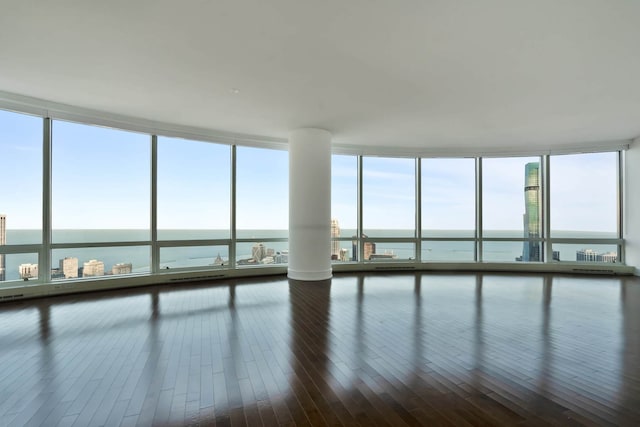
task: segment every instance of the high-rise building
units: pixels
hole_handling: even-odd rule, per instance
[[[84,262],[83,267],[83,277],[87,277],[102,276],[104,275],[104,262],[93,259],[87,262]]]
[[[0,213],[0,246],[6,245],[6,215]],[[0,254],[0,281],[4,281],[6,279],[5,270],[5,254]]]
[[[526,261],[541,261],[540,242],[530,240],[540,238],[540,208],[541,204],[540,183],[539,162],[532,162],[525,165],[524,202],[525,200],[525,212],[523,216],[524,230],[524,235],[525,239],[530,239],[523,243],[523,251],[522,256],[517,260]]]
[[[65,279],[72,278],[78,278],[78,258],[74,257],[66,257],[59,260],[59,271]]]
[[[331,219],[331,240],[332,238],[331,247],[331,259],[336,260],[340,259],[340,241],[334,239],[339,238],[341,233],[339,223],[337,219]]]

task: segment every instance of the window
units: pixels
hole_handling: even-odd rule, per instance
[[[158,206],[157,211],[158,239],[166,240],[230,239],[230,161],[230,147],[218,144],[170,138],[158,138]]]
[[[288,197],[288,155],[286,151],[241,147],[236,150],[237,177],[236,188],[236,237],[236,265],[240,267],[274,264],[288,264],[288,214],[289,210]]]
[[[475,159],[422,159],[421,171],[422,175],[422,199],[421,203],[422,215],[422,237],[475,237]]]
[[[475,237],[476,207],[475,159],[462,158],[458,159],[449,159],[436,158],[421,160],[421,191],[422,237],[427,239],[422,241],[422,247],[421,260],[427,262],[458,261],[475,261],[475,241],[445,240],[447,238],[467,238],[471,239]]]
[[[150,136],[141,134],[54,120],[52,134],[52,222],[54,243],[104,242],[116,241],[149,241],[150,234]]]
[[[538,239],[542,238],[542,192],[540,166],[541,162],[539,157],[499,158],[482,159],[483,183],[483,237],[504,238],[522,238],[524,241],[518,245],[511,242],[484,242],[483,247],[483,261],[515,261],[538,262],[543,260],[542,243]]]
[[[415,159],[365,157],[363,161],[363,233],[370,237],[415,237]]]
[[[333,261],[351,261],[353,257],[353,246],[351,241],[357,234],[357,221],[358,215],[357,211],[358,189],[358,160],[356,156],[332,155],[331,200],[331,235],[332,239],[331,250],[331,257]]]
[[[9,112],[0,110],[0,241],[0,245],[37,244],[42,242],[42,180],[43,158],[42,152],[43,142],[43,120],[37,117]]]
[[[238,238],[271,237],[288,237],[288,153],[285,151],[244,147],[237,147],[236,193],[237,200],[236,217]]]
[[[617,152],[568,155],[550,156],[550,173],[551,189],[550,194],[551,216],[550,220],[551,228],[551,237],[572,237],[617,238]]]

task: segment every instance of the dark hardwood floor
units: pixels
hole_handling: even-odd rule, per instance
[[[184,286],[161,286],[0,304],[0,426],[153,426],[216,425],[226,426],[329,425],[395,426],[408,425],[590,425],[640,426],[640,278],[499,274],[422,274],[338,275],[328,282],[306,283],[277,279],[251,279]]]

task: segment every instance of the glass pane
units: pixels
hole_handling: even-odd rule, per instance
[[[475,258],[474,249],[475,242],[471,241],[422,241],[422,248],[421,259],[423,262],[442,261],[474,261]]]
[[[485,241],[483,244],[483,253],[482,260],[488,262],[504,262],[523,261],[522,256],[525,247],[528,246],[529,242],[521,241],[509,241],[505,242],[495,241]],[[532,262],[539,261],[539,260],[530,259],[526,261]],[[542,246],[541,244],[539,253],[542,254]]]
[[[619,262],[618,257],[618,246],[605,244],[586,244],[582,243],[578,244],[563,244],[553,243],[554,261],[586,262],[609,263],[615,263]]]
[[[540,158],[535,157],[527,158],[509,158],[483,159],[483,232],[485,237],[540,237],[541,224],[540,219],[541,200],[540,183]],[[527,260],[536,261],[530,257],[526,256]]]
[[[612,153],[600,153],[554,156],[550,157],[550,165],[551,231],[552,237],[588,237],[617,238],[617,152]]]
[[[237,147],[236,204],[237,238],[251,238],[288,237],[288,155],[286,151],[245,147]]]
[[[383,262],[402,261],[415,260],[415,243],[395,242],[376,242],[366,241],[364,244],[364,259],[368,261],[377,262]]]
[[[6,229],[0,231],[0,245],[7,244],[29,244],[40,243],[42,239],[42,172],[43,158],[42,154],[43,136],[43,122],[41,118],[4,111],[0,110],[0,184],[0,216],[5,225]]]
[[[160,268],[166,270],[176,268],[203,267],[221,267],[228,266],[229,262],[228,246],[190,246],[188,247],[164,247],[160,248]]]
[[[331,203],[332,227],[331,234],[333,238],[356,236],[357,230],[357,156],[352,156],[332,155]],[[339,245],[335,244],[332,247],[332,259],[336,260],[340,258]]]
[[[54,242],[105,241],[150,240],[150,136],[141,134],[54,120],[53,125],[52,160],[52,221]],[[90,235],[96,230],[114,230],[97,236]],[[83,234],[80,240],[73,240]]]
[[[51,258],[52,273],[52,279],[72,279],[86,277],[98,277],[114,275],[121,275],[135,273],[150,273],[150,246],[125,246],[123,247],[77,248],[53,249]]]
[[[372,237],[415,237],[415,159],[387,158],[372,158],[363,158],[363,226],[365,235]]]
[[[200,239],[229,239],[230,232],[230,147],[211,143],[159,137],[158,142],[158,208],[157,212],[158,226],[158,238],[162,240],[179,239],[183,240]]]
[[[288,264],[288,242],[238,242],[236,246],[236,262],[238,267],[247,266],[273,264]]]
[[[475,159],[422,159],[422,233],[424,237],[475,237]]]
[[[38,279],[39,270],[38,269],[38,254],[34,253],[23,253],[19,254],[0,254],[0,282],[5,282],[22,280],[25,281],[34,280]],[[13,287],[17,284],[13,283]]]

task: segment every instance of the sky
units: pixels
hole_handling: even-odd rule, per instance
[[[150,225],[150,135],[55,120],[53,125],[52,172],[52,223],[54,229],[95,228],[149,229]],[[230,146],[160,137],[158,141],[158,228],[228,229],[230,222]],[[616,232],[616,153],[551,156],[551,229]],[[9,229],[37,229],[41,227],[42,159],[42,118],[0,111],[0,213],[6,214]],[[286,229],[288,225],[288,155],[286,151],[243,147],[237,147],[237,229]],[[473,229],[475,222],[475,163],[473,159],[422,159],[422,193],[423,229]],[[414,159],[365,157],[363,161],[363,229],[413,229],[415,221],[415,163]],[[526,163],[540,161],[537,157],[522,158],[483,158],[483,218],[485,230],[522,230],[524,207],[524,170]],[[343,229],[355,229],[357,221],[357,157],[335,155],[332,160],[332,217],[338,219]]]

